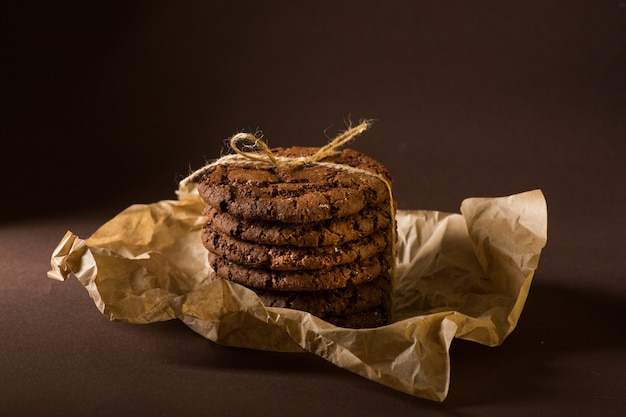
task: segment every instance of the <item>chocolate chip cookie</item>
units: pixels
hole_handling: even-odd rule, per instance
[[[230,261],[251,267],[290,271],[305,269],[320,269],[367,259],[384,250],[389,243],[387,230],[378,231],[368,236],[336,246],[306,247],[267,245],[254,243],[236,239],[228,235],[221,233],[207,223],[202,229],[201,236],[204,245],[209,251],[222,256]]]
[[[315,291],[276,291],[251,288],[266,306],[288,308],[292,308],[309,312],[322,318],[331,315],[335,316],[353,314],[384,305],[389,302],[390,280],[387,275],[382,275],[373,280],[357,285],[349,285],[345,287],[331,290]]]
[[[239,218],[225,212],[220,212],[216,209],[208,206],[205,213],[210,224],[219,232],[237,239],[268,245],[287,245],[315,247],[319,246],[338,245],[367,236],[378,230],[389,226],[390,219],[389,208],[386,204],[379,207],[368,207],[354,215],[317,222],[303,223],[290,223],[248,220]]]
[[[290,271],[279,271],[250,267],[232,262],[221,256],[209,252],[209,262],[218,277],[250,287],[261,289],[280,291],[313,291],[335,289],[345,287],[349,285],[358,285],[372,280],[388,271],[390,262],[386,254],[371,257],[362,261],[321,269],[309,269]]]
[[[390,317],[389,307],[386,305],[382,305],[371,309],[357,313],[338,315],[326,315],[322,317],[324,320],[336,326],[348,328],[370,328],[382,326],[388,324]]]
[[[307,223],[342,217],[356,214],[368,205],[377,205],[389,198],[387,186],[377,175],[390,181],[391,176],[383,165],[361,153],[347,148],[338,155],[328,158],[321,163],[290,169],[279,168],[272,165],[247,162],[215,165],[205,172],[198,181],[198,192],[206,203],[221,212],[226,212],[239,218],[294,223]],[[278,148],[271,150],[276,156],[296,157],[313,154],[318,148],[292,147],[294,148]],[[352,172],[342,167],[357,168],[366,172]]]

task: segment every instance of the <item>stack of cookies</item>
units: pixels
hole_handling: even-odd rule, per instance
[[[346,149],[315,164],[286,168],[259,162],[240,160],[215,164],[209,167],[198,180],[198,192],[206,204],[207,221],[202,231],[202,242],[206,248],[215,279],[230,280],[254,290],[264,305],[304,310],[338,326],[355,328],[379,326],[388,323],[392,296],[392,242],[395,226],[392,214],[395,204],[389,192],[390,174],[382,164],[357,151]],[[319,148],[272,148],[272,154],[279,157],[296,158],[315,153]],[[358,170],[365,170],[376,175],[370,175]]]

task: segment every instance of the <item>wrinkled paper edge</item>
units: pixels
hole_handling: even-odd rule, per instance
[[[472,268],[481,267],[482,280],[492,280],[506,303],[472,313],[443,308],[401,318],[388,325],[369,329],[352,329],[336,327],[308,313],[297,310],[265,307],[251,290],[232,282],[209,279],[210,266],[201,271],[186,271],[168,259],[168,254],[151,249],[154,245],[167,247],[171,242],[154,242],[174,230],[173,236],[185,236],[190,258],[203,253],[198,235],[205,218],[201,214],[203,205],[191,183],[181,182],[177,199],[130,206],[105,224],[85,241],[68,230],[53,252],[48,278],[65,281],[72,273],[85,288],[99,310],[110,319],[139,324],[178,319],[206,338],[222,345],[283,352],[311,352],[342,368],[402,392],[430,400],[443,401],[448,393],[450,381],[450,344],[455,337],[491,346],[500,345],[515,327],[522,311],[542,249],[547,241],[547,210],[545,198],[540,189],[504,197],[464,199],[459,214],[417,210],[397,210],[398,244],[396,296],[408,288],[421,251],[431,251],[428,256],[436,260],[443,251],[432,243],[434,235],[446,236],[448,229],[467,234],[474,256]],[[107,243],[107,229],[121,220],[126,230],[161,230],[160,236],[148,236],[144,233],[125,234],[121,242]],[[126,242],[130,236],[139,236],[139,241]],[[141,224],[147,219],[155,220],[154,224]],[[430,277],[442,276],[443,270]],[[471,309],[471,296],[466,303]]]

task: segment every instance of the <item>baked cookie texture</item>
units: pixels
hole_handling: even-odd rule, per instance
[[[356,167],[382,176],[391,181],[391,175],[383,165],[357,151],[346,149],[339,154],[325,159],[323,165],[317,164],[288,169],[275,167],[269,164],[241,163],[218,164],[204,174],[198,185],[198,192],[207,204],[222,212],[227,212],[234,216],[250,220],[279,221],[289,223],[306,223],[338,218],[355,214],[359,212],[368,205],[377,205],[390,197],[385,184],[375,176],[338,169],[337,166]],[[277,156],[298,157],[313,154],[318,148],[293,147],[295,148],[277,148],[271,151]]]
[[[281,271],[258,268],[232,262],[222,256],[209,252],[208,260],[217,277],[258,289],[285,291],[310,291],[327,290],[341,288],[351,285],[356,285],[373,280],[389,270],[388,260],[384,253],[356,262],[320,269],[306,269],[287,271]]]
[[[321,161],[288,168],[246,159],[230,160],[210,166],[198,180],[198,192],[206,204],[206,222],[200,235],[216,279],[232,280],[255,291],[261,301],[268,306],[297,309],[309,312],[337,326],[357,328],[380,326],[389,322],[392,296],[395,228],[394,213],[396,204],[390,192],[391,174],[382,164],[355,150],[345,149]],[[273,154],[281,157],[298,158],[315,153],[319,148],[292,147],[270,149]]]
[[[332,245],[312,247],[276,245],[255,243],[236,239],[214,230],[208,222],[202,229],[201,237],[204,245],[209,251],[223,256],[232,262],[244,264],[251,267],[266,268],[273,270],[287,270],[318,269],[335,266],[367,259],[377,254],[387,246],[388,240],[385,231],[378,231],[369,236],[340,245]]]
[[[287,245],[313,247],[343,244],[369,235],[380,229],[387,228],[391,220],[388,208],[389,204],[388,198],[384,205],[367,207],[357,214],[338,218],[332,218],[324,221],[301,223],[290,223],[263,221],[257,221],[238,218],[226,212],[221,212],[211,206],[207,207],[205,214],[212,229],[237,239],[263,244],[274,245]]]

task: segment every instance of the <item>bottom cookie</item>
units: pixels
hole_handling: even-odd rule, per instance
[[[389,308],[386,306],[381,306],[365,311],[351,314],[320,317],[324,320],[336,326],[341,327],[358,329],[359,328],[369,328],[378,327],[389,324],[390,318]]]
[[[391,296],[391,284],[388,276],[382,275],[374,280],[357,285],[350,285],[344,288],[318,291],[275,291],[250,288],[257,294],[264,305],[272,307],[289,308],[306,311],[320,317],[337,316],[362,312],[378,306],[390,304]]]
[[[354,328],[377,327],[388,323],[391,309],[392,285],[389,274],[383,274],[372,281],[331,290],[309,291],[282,291],[266,290],[245,286],[257,294],[260,300],[265,306],[294,309],[308,312],[336,326]],[[212,279],[223,279],[214,273]]]

